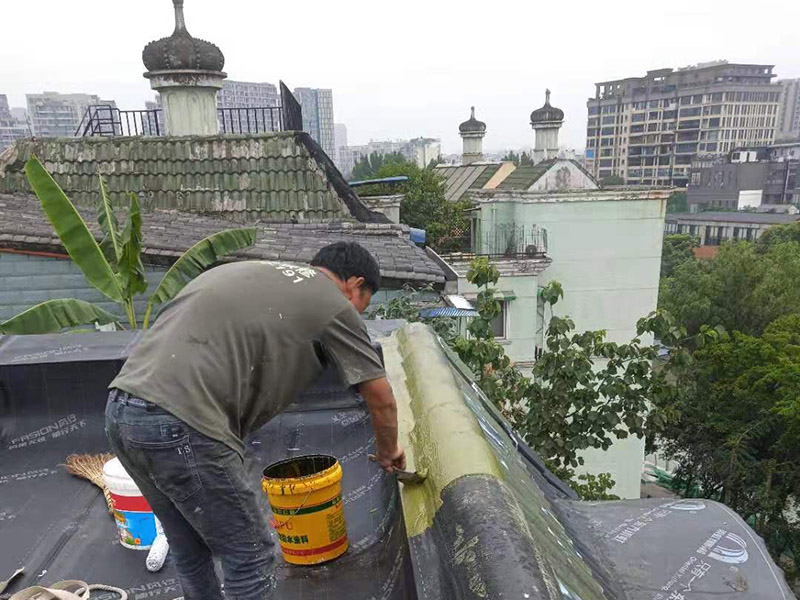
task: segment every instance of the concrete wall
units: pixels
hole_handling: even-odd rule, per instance
[[[114,314],[125,315],[123,310],[86,282],[81,272],[71,260],[34,255],[0,252],[0,321],[5,320],[41,302],[62,298],[75,298],[94,303]],[[139,318],[143,318],[146,308],[146,300],[150,292],[154,290],[167,270],[163,268],[146,266],[146,276],[149,284],[147,294],[138,297],[135,301],[136,312]]]
[[[653,311],[657,305],[661,254],[667,193],[653,195],[649,198],[624,200],[607,193],[596,195],[586,194],[586,201],[560,200],[544,196],[539,200],[481,202],[481,221],[488,225],[504,223],[543,227],[548,233],[548,255],[554,262],[538,276],[539,288],[554,280],[560,282],[564,290],[564,299],[555,306],[555,313],[560,316],[570,315],[575,322],[577,331],[605,329],[610,342],[627,342],[635,336],[637,320]],[[610,472],[616,481],[615,493],[624,498],[638,498],[645,440],[632,437],[618,441],[607,451],[588,451],[584,455],[586,461],[585,470],[592,473]]]
[[[533,361],[536,346],[541,342],[541,323],[537,313],[538,291],[538,279],[536,275],[526,274],[517,275],[502,275],[495,287],[499,296],[506,296],[513,295],[513,299],[507,300],[506,323],[506,337],[498,342],[504,346],[506,354],[516,363],[522,363],[521,367]],[[460,276],[458,280],[458,293],[468,298],[472,298],[480,291],[476,286],[468,282],[464,276]]]

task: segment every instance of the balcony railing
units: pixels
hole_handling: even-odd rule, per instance
[[[486,256],[493,259],[537,259],[546,258],[547,252],[547,230],[533,225],[520,225],[512,224],[500,224],[489,228],[479,225],[475,234],[468,232],[439,240],[437,251],[452,258],[459,254],[464,257],[477,256]]]
[[[252,134],[282,131],[302,131],[302,108],[286,85],[280,81],[281,106],[220,108],[217,110],[220,132],[224,134]],[[92,136],[166,136],[162,109],[132,110],[122,110],[110,105],[93,105],[88,107],[75,133],[77,137]]]
[[[162,109],[134,110],[121,110],[115,107],[104,105],[89,106],[75,134],[79,137],[92,136],[166,136]],[[217,109],[220,133],[239,134],[251,134],[280,131],[284,131],[281,106],[273,107],[224,108]]]

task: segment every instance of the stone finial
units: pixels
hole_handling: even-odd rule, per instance
[[[551,90],[546,89],[546,100],[543,106],[533,111],[530,116],[532,126],[542,123],[547,124],[557,122],[562,122],[564,119],[564,114],[561,109],[551,106],[550,101]]]
[[[184,0],[173,0],[174,11],[175,17],[175,28],[174,32],[182,31],[186,31],[184,15],[183,10]]]
[[[222,71],[224,64],[224,55],[217,46],[204,40],[192,37],[186,28],[183,8],[184,0],[173,0],[175,19],[175,29],[171,36],[147,44],[142,53],[142,57],[145,67],[151,72],[178,70],[196,70],[218,72]]]
[[[486,124],[483,122],[476,119],[475,114],[475,107],[471,106],[471,115],[469,119],[459,125],[459,129],[460,133],[478,133],[486,131]]]

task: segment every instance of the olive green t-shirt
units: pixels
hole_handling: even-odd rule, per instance
[[[194,279],[162,310],[152,329],[146,333],[109,387],[120,389],[162,407],[202,433],[223,442],[243,455],[245,436],[281,411],[318,378],[326,362],[334,363],[345,385],[354,385],[384,376],[384,370],[359,314],[328,276],[308,266],[266,261],[245,261],[215,267]]]

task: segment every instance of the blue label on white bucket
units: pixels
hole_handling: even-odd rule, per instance
[[[115,510],[114,514],[121,543],[125,546],[144,549],[152,545],[156,535],[156,531],[155,518],[153,512],[139,512],[133,511]]]

